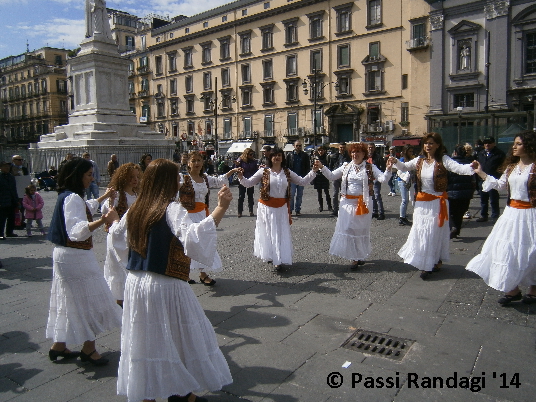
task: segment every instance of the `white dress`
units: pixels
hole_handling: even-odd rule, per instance
[[[414,206],[413,223],[407,240],[398,253],[404,262],[424,271],[432,271],[434,265],[440,260],[444,262],[449,260],[450,229],[447,220],[439,227],[440,200],[436,199],[432,201],[416,201]],[[433,175],[436,164],[435,160],[430,164],[423,160],[421,172],[421,192],[438,196],[443,193],[434,191],[434,180]],[[447,170],[461,175],[471,175],[475,172],[470,165],[459,164],[445,154],[442,159],[442,163]],[[402,172],[415,170],[419,158],[415,158],[408,162],[397,162],[395,167]]]
[[[111,238],[108,234],[107,239],[107,250],[104,268],[104,276],[113,295],[116,300],[123,300],[124,289],[127,273],[124,267],[118,262],[117,251],[110,247]],[[128,208],[133,204],[137,197],[136,195],[131,195],[125,192]],[[102,215],[104,215],[109,212],[109,201],[107,200],[102,205],[101,209]],[[117,196],[114,200],[114,207],[117,207],[119,201]],[[124,251],[128,254],[128,250]],[[127,259],[127,256],[123,257]]]
[[[289,222],[288,207],[286,204],[278,208],[269,207],[259,201],[258,205],[254,244],[254,255],[266,262],[270,261],[277,266],[283,264],[292,265],[293,248]],[[283,168],[278,174],[270,169],[270,197],[277,198],[285,198],[287,190],[287,179]],[[290,176],[291,182],[301,186],[308,184],[316,177],[316,173],[312,170],[303,178],[290,170]],[[245,187],[251,187],[262,181],[264,169],[259,169],[254,175],[249,178],[242,178],[239,183]]]
[[[164,399],[172,395],[184,395],[205,390],[216,391],[233,381],[226,361],[219,348],[214,330],[188,283],[182,280],[146,271],[128,271],[125,292],[121,341],[121,355],[118,374],[117,393],[128,397],[128,402],[136,402],[145,399]],[[166,220],[173,233],[181,240],[186,255],[207,266],[212,266],[216,253],[216,227],[212,215],[197,223],[192,223],[190,214],[179,203],[171,202],[166,211]],[[110,227],[113,248],[127,249],[127,212],[122,219]],[[126,266],[127,261],[119,261]]]
[[[217,272],[223,270],[221,258],[216,251],[213,264],[211,266],[207,266],[193,259],[192,258],[190,270],[197,272],[203,271]],[[205,203],[205,198],[208,192],[208,189],[205,181],[198,183],[192,180],[192,184],[195,192],[195,202],[200,202]],[[221,188],[223,185],[228,184],[228,178],[224,175],[215,177],[207,175],[208,183],[210,188]],[[191,222],[198,223],[207,217],[205,210],[195,213],[190,213]],[[184,184],[184,176],[181,175],[180,185]]]
[[[55,342],[65,342],[69,344],[80,344],[86,341],[93,341],[99,333],[119,327],[121,323],[121,309],[116,303],[107,285],[93,250],[86,250],[60,246],[55,246],[53,252],[53,278],[51,292],[49,314],[45,337],[50,338]],[[64,199],[64,213],[67,234],[72,241],[83,241],[88,239],[92,234],[89,228],[86,213],[86,203],[93,215],[100,204],[94,199],[86,201],[76,194],[71,194]]]
[[[536,208],[520,209],[506,206],[503,213],[496,222],[490,234],[483,245],[481,253],[473,258],[466,267],[467,270],[474,272],[484,279],[487,285],[499,291],[508,292],[513,290],[517,285],[526,286],[536,285]],[[517,165],[510,175],[508,181],[511,199],[522,201],[530,201],[527,187],[527,183],[532,166],[532,164],[522,172]],[[504,173],[499,180],[489,175],[483,183],[483,191],[488,191],[492,189],[503,190],[507,187],[506,176]]]
[[[353,162],[347,163],[332,172],[325,166],[322,168],[322,172],[327,179],[332,181],[342,178],[341,190],[341,197],[338,216],[335,231],[330,244],[330,254],[354,261],[365,260],[370,254],[371,250],[370,233],[372,205],[372,201],[368,186],[368,176],[366,170],[366,161],[358,165]],[[357,203],[357,199],[348,199],[342,196],[347,194],[354,196],[363,195],[363,201],[369,210],[369,214],[356,215]],[[391,172],[387,170],[384,174],[374,165],[372,165],[373,176],[378,182],[382,183],[388,180],[391,176]]]

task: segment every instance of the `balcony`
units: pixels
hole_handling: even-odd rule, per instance
[[[151,73],[151,69],[150,71],[149,66],[145,65],[145,66],[138,67],[137,71],[138,71],[139,74],[147,74]]]
[[[419,37],[406,41],[406,46],[407,50],[411,52],[412,51],[425,49],[429,47],[431,43],[431,39],[428,37]]]
[[[146,90],[138,92],[138,97],[143,98],[141,97],[146,97],[150,96],[148,90]]]
[[[136,94],[135,92],[130,92],[129,95],[129,99],[135,99],[137,95]]]

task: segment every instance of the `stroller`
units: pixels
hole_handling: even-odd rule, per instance
[[[34,177],[37,181],[37,185],[36,186],[39,190],[43,189],[46,191],[54,190],[56,187],[56,182],[50,175],[48,171],[44,171],[40,173],[35,173]]]

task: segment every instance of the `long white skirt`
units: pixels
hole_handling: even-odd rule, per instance
[[[449,261],[449,252],[450,240],[449,235],[450,231],[448,222],[446,219],[442,227],[438,227],[440,207],[440,199],[430,201],[416,201],[414,206],[413,223],[407,240],[398,253],[405,263],[412,265],[420,270],[431,271],[436,263],[440,260],[444,262]]]
[[[127,274],[127,270],[118,262],[112,249],[113,249],[112,239],[109,234],[107,237],[107,247],[106,258],[104,266],[104,277],[110,289],[113,296],[116,300],[123,300],[125,284]]]
[[[129,402],[136,402],[145,399],[167,398],[172,395],[183,395],[204,390],[216,391],[233,381],[225,359],[218,346],[214,330],[191,288],[187,283],[181,280],[149,272],[139,271],[129,271],[126,282],[121,343],[121,356],[119,366],[117,389],[118,395],[127,395]]]
[[[331,241],[329,253],[352,261],[364,260],[369,256],[371,251],[370,232],[371,221],[372,217],[371,213],[360,215],[355,215],[357,204],[357,200],[350,200],[343,197],[340,202],[338,217],[334,234]],[[368,205],[372,205],[371,201]]]
[[[265,262],[272,261],[274,265],[278,265],[285,264],[292,265],[293,249],[289,220],[288,209],[287,204],[279,208],[275,208],[269,207],[262,203],[258,203],[254,245],[254,256],[260,258]]]
[[[108,287],[96,258],[93,250],[82,250],[66,247],[56,246],[53,251],[53,278],[51,292],[49,314],[45,337],[50,338],[55,342],[65,342],[69,344],[77,344],[94,340],[98,334],[119,327],[121,323],[121,309],[116,303]]]
[[[473,258],[466,267],[467,270],[474,272],[484,279],[487,285],[499,291],[509,292],[519,285],[526,286],[536,285],[536,208],[524,209],[518,209],[507,206],[502,214],[495,224],[492,231],[483,245],[481,253]]]
[[[217,272],[222,271],[223,268],[221,259],[218,253],[216,251],[214,258],[212,266],[208,266],[200,263],[192,259],[191,261],[190,270],[196,273],[201,271],[206,272]],[[189,216],[193,223],[198,223],[202,221],[202,220],[206,218],[206,213],[204,210],[196,213],[190,213]]]

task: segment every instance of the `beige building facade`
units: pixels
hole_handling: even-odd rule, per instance
[[[431,7],[424,1],[380,0],[355,1],[333,0],[323,1],[301,0],[239,0],[188,18],[180,18],[157,27],[139,24],[134,41],[136,50],[130,52],[129,93],[132,108],[140,122],[149,124],[189,148],[205,145],[210,151],[215,145],[221,155],[237,141],[252,145],[256,150],[265,143],[283,146],[299,138],[307,145],[346,141],[365,141],[390,146],[393,137],[420,135],[426,131],[425,115],[429,106],[429,68],[430,50],[428,13]]]

